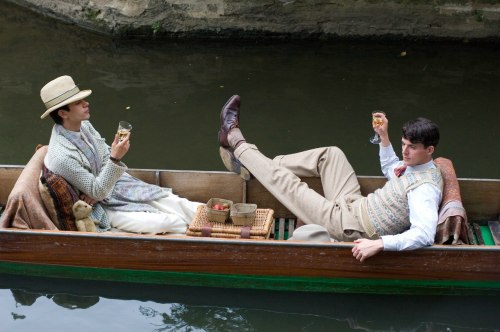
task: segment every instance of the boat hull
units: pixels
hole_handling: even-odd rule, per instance
[[[171,188],[179,195],[194,201],[205,202],[214,197],[222,197],[237,202],[252,202],[263,208],[273,209],[277,227],[269,240],[225,239],[200,237],[160,235],[144,235],[112,232],[94,233],[0,228],[0,273],[19,275],[161,284],[297,291],[396,294],[500,294],[500,246],[458,245],[438,245],[413,251],[399,252],[382,252],[362,263],[353,258],[351,251],[354,243],[317,243],[298,241],[287,241],[285,235],[293,231],[290,227],[298,222],[293,214],[270,194],[256,179],[245,181],[235,174],[224,172],[153,170],[134,169],[128,172],[144,181]],[[500,179],[459,179],[463,202],[470,221],[485,222],[498,219],[500,211]],[[24,167],[0,165],[0,203],[5,204]],[[386,180],[381,177],[358,177],[362,193],[366,194],[382,186]],[[309,187],[321,194],[321,181],[317,178],[304,178]]]
[[[96,235],[87,233],[41,231],[1,230],[0,273],[63,278],[177,285],[295,291],[394,294],[479,294],[500,295],[500,283],[500,246],[437,246],[409,252],[384,252],[363,263],[354,260],[351,253],[352,243],[322,244],[261,240],[236,240],[136,235]]]

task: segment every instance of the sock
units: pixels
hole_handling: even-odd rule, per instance
[[[231,147],[235,149],[239,147],[241,144],[246,142],[246,141],[241,132],[239,128],[233,128],[229,131],[228,136],[228,142]]]

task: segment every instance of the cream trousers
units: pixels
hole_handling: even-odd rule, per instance
[[[366,198],[361,195],[360,188],[355,172],[342,151],[336,147],[327,147],[314,149],[294,154],[278,156],[272,160],[263,155],[254,144],[243,143],[234,152],[235,156],[255,177],[268,191],[296,216],[307,224],[318,224],[328,229],[330,236],[339,241],[351,241],[358,238],[368,237],[363,226],[362,217]],[[305,183],[301,181],[300,177],[320,177],[324,193],[324,197],[312,189]]]
[[[160,211],[159,213],[145,212],[134,212],[116,211],[105,209],[112,227],[124,231],[136,233],[156,234],[165,233],[184,234],[194,217],[197,208],[201,203],[189,201],[174,194],[158,200],[148,202],[148,204]]]

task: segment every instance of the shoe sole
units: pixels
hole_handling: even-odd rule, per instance
[[[220,128],[222,129],[223,120],[223,116],[224,111],[229,103],[232,102],[233,99],[239,95],[234,95],[230,97],[223,106],[221,111],[220,114],[220,123],[221,127]],[[226,140],[221,139],[222,131],[223,130],[219,130],[218,135],[218,137],[219,145],[226,148],[230,147],[229,143],[227,140],[227,134],[226,136]]]
[[[247,181],[251,179],[251,175],[247,168],[244,167],[234,156],[232,152],[227,149],[220,147],[219,151],[221,159],[222,159],[223,163],[227,170],[240,175],[240,177]]]

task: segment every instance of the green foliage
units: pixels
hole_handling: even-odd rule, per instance
[[[157,22],[153,23],[151,27],[153,32],[153,35],[157,35],[158,33],[162,31],[162,25],[160,21],[155,21]]]
[[[85,15],[85,16],[88,20],[92,21],[96,21],[98,16],[101,12],[99,9],[94,9],[87,7],[84,9]]]
[[[475,18],[477,22],[482,22],[484,20],[484,16],[482,12],[483,11],[476,10],[475,9],[473,13]]]

